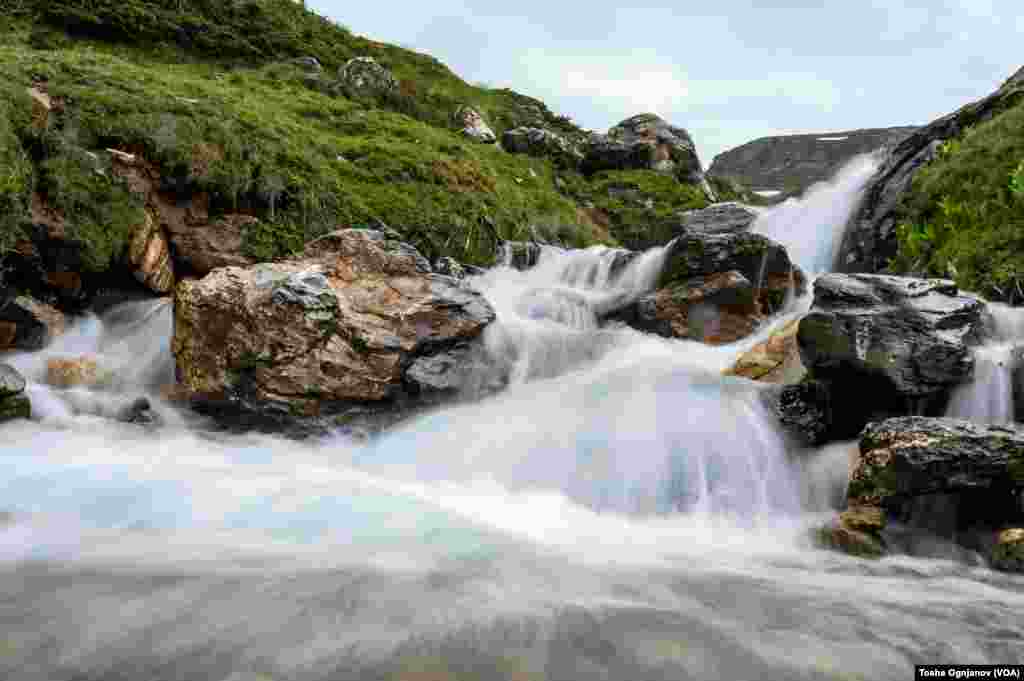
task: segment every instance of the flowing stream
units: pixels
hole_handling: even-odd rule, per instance
[[[544,680],[555,681],[908,679],[914,663],[1024,661],[1024,578],[989,571],[980,559],[957,551],[932,557],[892,556],[874,563],[814,549],[805,537],[841,500],[852,447],[845,443],[797,458],[762,406],[754,383],[720,376],[740,351],[770,332],[726,348],[662,339],[597,321],[603,308],[642,294],[657,277],[664,253],[656,249],[623,264],[621,251],[592,249],[566,253],[549,251],[530,272],[497,266],[474,281],[499,313],[485,339],[490,352],[513,369],[510,387],[485,401],[429,413],[366,445],[337,438],[302,443],[263,436],[222,434],[159,399],[173,367],[167,350],[172,313],[168,301],[133,302],[85,319],[43,352],[3,357],[29,378],[36,419],[0,427],[0,678],[16,681],[315,681],[361,679],[388,681]],[[833,182],[764,213],[754,227],[792,247],[795,259],[812,272],[821,271],[870,171],[860,160]],[[47,359],[89,353],[115,373],[105,390],[52,389],[44,383]],[[110,416],[139,395],[149,395],[164,423],[157,429],[119,423]]]

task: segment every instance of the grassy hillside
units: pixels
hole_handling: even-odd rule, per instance
[[[961,287],[995,299],[1024,303],[1024,98],[1018,97],[1011,106],[994,118],[970,128],[959,138],[947,141],[940,147],[936,159],[917,174],[901,206],[903,219],[898,228],[899,253],[892,265],[893,270],[953,277]]]
[[[4,221],[0,250],[12,247],[34,191],[65,218],[69,235],[85,244],[85,266],[99,272],[119,258],[144,206],[110,171],[109,148],[139,155],[159,167],[164,191],[184,197],[208,195],[213,216],[237,211],[261,218],[245,235],[245,250],[267,260],[297,250],[304,242],[336,227],[387,224],[432,257],[448,254],[468,263],[488,264],[497,239],[549,238],[573,245],[629,242],[657,212],[707,204],[693,189],[647,171],[624,171],[622,181],[656,186],[660,203],[652,212],[619,205],[604,184],[617,181],[614,171],[592,181],[549,160],[507,154],[494,145],[479,145],[459,135],[450,116],[462,103],[477,107],[497,133],[520,124],[540,126],[578,140],[586,133],[539,102],[514,92],[473,87],[429,56],[362,38],[288,0],[0,0],[0,213]],[[355,56],[371,56],[390,69],[399,82],[399,91],[377,97],[356,96],[338,87],[336,69]],[[35,82],[55,103],[50,116],[35,117],[27,88]],[[291,60],[314,56],[324,69],[313,73]]]

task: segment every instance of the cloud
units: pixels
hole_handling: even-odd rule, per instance
[[[664,115],[680,103],[690,93],[685,80],[668,70],[650,69],[640,68],[636,73],[615,77],[587,71],[582,69],[569,70],[564,73],[563,86],[568,94],[605,98],[613,98],[623,100],[639,112],[648,112]]]

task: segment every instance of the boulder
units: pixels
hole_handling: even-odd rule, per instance
[[[27,296],[19,296],[0,304],[0,351],[9,350],[35,351],[43,348],[54,338],[63,333],[66,327],[66,321],[64,315],[56,309]]]
[[[456,124],[460,129],[461,134],[475,141],[486,144],[492,144],[496,142],[497,138],[495,134],[483,117],[476,109],[468,106],[462,106],[455,112],[453,117]]]
[[[1013,427],[977,425],[963,419],[914,417],[895,418],[869,424],[861,435],[859,457],[852,473],[848,491],[848,502],[851,507],[872,507],[894,509],[909,499],[926,495],[985,491],[990,503],[994,504],[998,495],[1011,495],[1024,487],[1024,430]]]
[[[445,391],[457,383],[438,356],[475,343],[495,314],[481,295],[449,277],[432,272],[426,259],[411,246],[372,230],[349,229],[335,232],[308,244],[303,254],[288,260],[246,268],[222,267],[198,281],[184,281],[176,288],[173,350],[181,383],[194,405],[229,420],[241,417],[263,427],[282,427],[299,420],[338,415],[351,408],[363,413],[383,412],[434,389]]]
[[[585,148],[582,169],[588,174],[603,170],[636,169],[648,169],[673,174],[684,182],[700,184],[704,181],[702,167],[692,139],[686,130],[672,126],[656,115],[647,113],[628,118],[609,130],[606,135],[592,135]]]
[[[28,397],[23,394],[27,383],[19,372],[9,365],[0,363],[0,424],[17,419],[28,419],[31,415],[31,406]]]
[[[764,341],[754,346],[742,354],[732,366],[724,371],[724,375],[741,377],[766,383],[780,384],[785,383],[795,383],[801,380],[806,373],[800,358],[799,348],[796,340],[800,319],[794,319],[781,328],[776,330]]]
[[[549,130],[541,128],[520,126],[506,131],[502,136],[502,145],[505,150],[514,154],[524,154],[535,157],[548,158],[565,167],[577,168],[583,160],[583,155],[577,146],[563,136]]]
[[[152,408],[150,401],[145,397],[140,397],[125,405],[118,409],[115,415],[115,419],[123,423],[146,426],[153,426],[160,425],[161,421],[160,417]]]
[[[1024,573],[1024,529],[1018,528],[1011,528],[998,533],[996,544],[992,552],[991,563],[994,568],[1009,572]]]
[[[358,57],[348,61],[339,68],[338,76],[340,84],[351,93],[360,96],[385,94],[396,91],[398,87],[398,82],[388,69],[371,57]]]
[[[836,382],[849,392],[870,383],[887,387],[889,392],[910,399],[929,398],[948,393],[949,389],[971,379],[975,362],[968,345],[977,341],[982,329],[984,304],[971,296],[960,295],[953,282],[877,275],[826,274],[815,280],[813,307],[800,324],[798,339],[803,364],[818,378]]]
[[[899,220],[900,201],[920,169],[933,159],[942,142],[959,136],[968,128],[989,119],[1003,111],[1024,96],[1024,81],[1018,74],[1007,81],[993,94],[940,118],[926,126],[915,131],[890,150],[878,171],[867,186],[861,205],[851,219],[839,251],[838,268],[846,272],[880,272],[898,252],[896,229]]]
[[[780,310],[790,292],[802,293],[806,288],[805,276],[790,260],[783,246],[761,235],[749,233],[703,234],[683,234],[670,243],[657,290],[616,312],[612,317],[640,330],[672,338],[685,338],[713,344],[731,343],[750,335],[769,315]]]
[[[692,232],[714,234],[728,232],[738,232],[748,230],[758,216],[758,212],[747,206],[737,202],[724,202],[711,205],[705,208],[686,211],[678,214],[676,220],[676,229],[678,233]]]
[[[150,211],[146,211],[144,223],[136,227],[132,235],[127,254],[128,261],[137,280],[155,293],[162,295],[170,293],[175,285],[175,276],[168,238]]]

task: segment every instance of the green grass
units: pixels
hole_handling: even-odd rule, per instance
[[[185,198],[207,194],[212,218],[237,211],[260,218],[244,235],[244,250],[261,261],[283,256],[328,231],[351,226],[390,226],[430,258],[447,255],[469,264],[490,264],[497,240],[546,239],[577,247],[601,243],[647,247],[672,237],[660,224],[673,212],[707,204],[699,189],[647,170],[601,173],[590,179],[557,166],[551,159],[515,155],[461,137],[450,116],[463,103],[479,109],[497,133],[519,125],[541,126],[577,140],[586,134],[566,118],[555,115],[541,102],[508,90],[477,87],[464,82],[433,57],[360,37],[288,0],[0,0],[0,169],[0,218],[7,221],[0,237],[0,249],[9,249],[21,233],[33,189],[66,218],[68,235],[83,242],[86,269],[103,270],[120,257],[132,230],[143,218],[141,200],[110,172],[109,148],[136,154],[158,167],[166,190]],[[398,92],[367,97],[345,92],[336,81],[337,68],[355,56],[372,56],[390,69],[399,81]],[[27,86],[40,80],[61,107],[42,128],[33,124]],[[321,73],[308,73],[288,60],[308,54],[325,65]],[[637,200],[615,193],[625,185]]]
[[[897,229],[899,251],[891,266],[892,270],[955,278],[960,287],[994,299],[1024,302],[1024,135],[1024,100],[1018,99],[1015,104],[992,119],[968,129],[961,137],[944,143],[934,161],[918,173],[900,207],[902,219]]]
[[[705,207],[710,203],[700,186],[681,183],[672,176],[646,170],[601,171],[588,179],[575,175],[566,176],[570,194],[582,203],[591,204],[604,216],[610,234],[625,247],[636,249],[644,249],[667,243],[676,235],[672,227],[673,215],[681,211]]]

